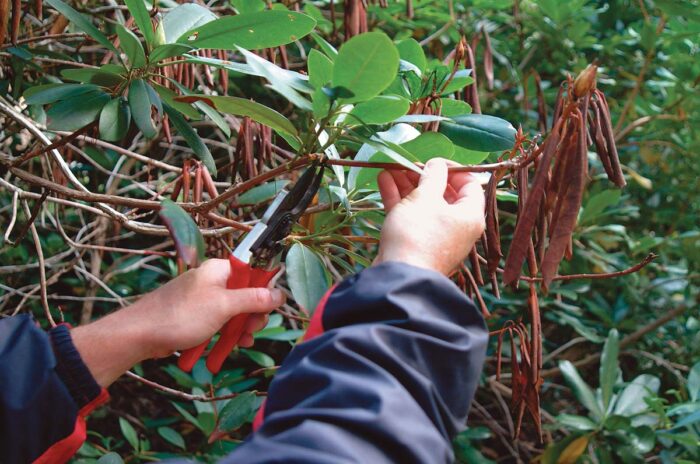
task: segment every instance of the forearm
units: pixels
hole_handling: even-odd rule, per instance
[[[88,368],[99,385],[106,388],[119,377],[136,364],[153,356],[149,340],[154,339],[153,334],[147,332],[148,325],[138,316],[139,308],[139,303],[113,313],[89,324],[77,327],[71,330],[71,335],[74,344]]]

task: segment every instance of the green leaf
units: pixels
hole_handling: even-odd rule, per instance
[[[165,31],[166,43],[172,43],[188,31],[219,18],[207,8],[195,3],[184,3],[169,11],[163,18],[163,26]]]
[[[257,12],[261,11],[265,9],[265,3],[261,0],[231,0],[232,5],[238,10],[239,14],[243,14]]]
[[[254,411],[257,403],[256,396],[253,392],[244,392],[228,401],[220,413],[219,422],[217,429],[226,432],[235,431],[247,422]]]
[[[312,106],[310,102],[296,91],[311,93],[313,88],[306,79],[301,79],[300,75],[291,71],[285,70],[266,60],[240,47],[239,51],[244,55],[249,66],[258,74],[265,77],[270,83],[269,88],[282,95],[288,100],[296,106],[305,110],[311,110]]]
[[[410,38],[401,41],[396,44],[396,47],[399,53],[401,59],[409,62],[416,66],[423,74],[427,65],[427,62],[425,54],[420,44],[414,38]]]
[[[28,105],[41,105],[53,103],[57,101],[76,97],[83,94],[98,91],[99,87],[95,85],[71,84],[47,84],[31,87],[24,92],[23,97]]]
[[[120,42],[120,47],[127,56],[132,68],[138,68],[144,66],[146,62],[146,56],[142,45],[137,36],[132,32],[120,24],[115,25]]]
[[[275,47],[288,44],[308,34],[315,27],[315,21],[305,14],[289,11],[267,10],[258,12],[231,16],[225,16],[190,29],[178,38],[176,42],[183,43],[202,49],[212,49],[235,50],[240,47],[250,50]]]
[[[194,152],[197,158],[202,161],[212,175],[215,175],[217,171],[214,160],[208,148],[199,136],[194,128],[186,121],[182,115],[166,104],[164,109],[170,121],[178,132]]]
[[[332,80],[333,62],[324,54],[314,49],[312,49],[309,54],[307,63],[309,76],[309,81],[317,90]]]
[[[594,418],[597,421],[602,420],[603,414],[592,390],[583,380],[574,366],[571,362],[565,360],[559,362],[560,369],[564,377],[583,406],[587,408]]]
[[[311,32],[310,35],[312,39],[316,42],[323,52],[327,57],[334,61],[338,54],[338,51],[330,43],[325,40],[322,36],[315,32]]]
[[[157,84],[153,83],[154,88],[164,103],[170,106],[186,116],[193,120],[200,120],[201,116],[199,112],[189,104],[180,102],[175,100],[179,95],[170,89]]]
[[[184,450],[186,449],[184,438],[183,439],[182,435],[175,430],[171,428],[166,426],[162,426],[157,429],[159,435],[165,440],[169,443]]]
[[[279,341],[294,341],[298,339],[306,333],[302,330],[286,330],[281,327],[275,327],[277,328],[264,329],[254,335],[254,339],[263,339]]]
[[[61,76],[66,79],[86,83],[95,84],[102,87],[113,87],[122,83],[126,79],[123,75],[113,72],[114,69],[110,66],[106,65],[100,68],[79,68],[65,69],[60,72]],[[125,71],[127,71],[124,68],[118,67]]]
[[[578,222],[581,224],[586,223],[591,223],[602,214],[605,209],[611,206],[618,204],[622,193],[620,189],[608,189],[600,192],[588,198],[583,208]]]
[[[299,243],[295,243],[290,249],[285,260],[287,280],[294,299],[300,306],[310,312],[312,312],[329,287],[323,264],[316,254],[305,246]]]
[[[131,119],[130,109],[127,100],[123,97],[118,97],[113,99],[104,106],[100,114],[99,125],[99,132],[102,139],[113,142],[121,140],[125,135],[129,127]]]
[[[471,114],[472,110],[471,106],[467,103],[463,101],[450,98],[441,98],[441,113],[442,115],[450,118],[467,114]]]
[[[247,349],[241,349],[240,351],[247,356],[254,362],[262,367],[267,367],[265,368],[273,367],[275,364],[273,359],[268,355],[264,353],[255,350]]]
[[[487,115],[475,114],[452,117],[454,122],[446,121],[441,121],[439,131],[447,136],[456,145],[471,150],[486,152],[509,150],[514,146],[516,130],[510,123],[502,119]]]
[[[191,103],[195,101],[202,101],[222,112],[238,116],[247,116],[254,120],[270,127],[274,130],[288,134],[298,138],[298,132],[291,122],[285,117],[276,111],[256,102],[242,98],[226,96],[195,95],[176,98],[176,101]]]
[[[560,424],[569,429],[582,431],[593,430],[597,428],[597,425],[587,417],[575,415],[565,414],[561,414],[556,417],[557,424]]]
[[[92,91],[79,96],[79,98],[73,98],[69,100],[63,100],[53,105],[47,110],[46,114],[48,122],[48,128],[52,130],[58,130],[73,131],[81,128],[93,122],[97,117],[104,106],[110,99],[109,95],[100,91]]]
[[[619,369],[618,359],[619,349],[619,336],[616,329],[611,329],[604,345],[602,353],[599,377],[603,406],[603,411],[607,412],[613,392],[613,388],[617,378]]]
[[[96,462],[98,464],[123,464],[124,462],[120,456],[116,453],[114,452],[110,452],[106,454],[105,454],[99,458]]]
[[[170,200],[167,199],[162,201],[159,215],[168,229],[174,241],[179,256],[185,263],[191,267],[197,267],[205,258],[205,243],[197,225],[187,212]]]
[[[644,401],[645,397],[656,394],[658,390],[660,383],[659,379],[653,375],[643,374],[633,379],[618,396],[615,403],[614,412],[617,415],[630,416],[638,414],[648,410],[648,406]]]
[[[154,138],[157,134],[151,115],[151,103],[146,82],[140,79],[137,79],[132,81],[129,87],[128,100],[131,109],[132,117],[137,126],[143,133],[146,138]]]
[[[290,182],[284,178],[279,180],[276,180],[262,184],[251,189],[242,194],[238,198],[238,205],[249,204],[257,204],[272,199],[282,188]]]
[[[154,36],[149,13],[147,8],[143,0],[124,0],[124,1],[136,24],[146,40],[146,43],[152,46],[154,42]]]
[[[411,103],[406,99],[402,97],[393,95],[387,96],[377,96],[368,101],[357,104],[349,114],[349,122],[354,123],[369,124],[385,124],[390,122],[407,113]]]
[[[126,439],[129,444],[131,445],[134,450],[139,451],[139,444],[138,435],[136,431],[133,427],[128,421],[121,417],[119,419],[119,423],[122,434]]]
[[[332,85],[339,87],[343,87],[351,91],[355,96],[345,99],[348,102],[365,101],[379,94],[391,84],[397,74],[399,62],[399,54],[395,46],[385,34],[380,32],[371,32],[357,35],[342,45],[334,62]]]
[[[117,52],[111,41],[93,25],[87,17],[78,12],[68,5],[60,0],[47,0],[47,3],[54,7],[58,12],[64,16],[78,28],[87,34],[110,51]]]
[[[700,362],[693,365],[688,376],[687,385],[688,394],[692,402],[698,401],[700,398]]]
[[[185,44],[174,43],[170,44],[166,44],[159,46],[152,51],[149,56],[149,61],[153,63],[173,57],[182,55],[192,50],[192,47]]]

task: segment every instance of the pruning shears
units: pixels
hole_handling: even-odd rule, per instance
[[[230,274],[226,284],[228,289],[237,289],[259,287],[266,287],[279,270],[279,264],[286,247],[283,241],[291,231],[293,226],[304,212],[318,191],[323,177],[324,165],[316,160],[301,176],[292,187],[287,186],[278,193],[260,220],[233,251],[229,257],[230,265]],[[220,331],[220,337],[208,355],[206,365],[210,373],[218,373],[223,363],[238,342],[244,331],[248,318],[248,314],[241,314],[228,321]],[[178,366],[188,373],[197,361],[202,356],[210,341],[208,340],[198,346],[185,350],[178,359]]]

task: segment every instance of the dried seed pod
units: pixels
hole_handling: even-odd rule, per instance
[[[472,271],[476,281],[479,286],[483,286],[484,282],[480,267],[479,256],[475,245],[469,253],[469,258]]]
[[[614,174],[614,178],[609,180],[614,182],[620,188],[624,187],[626,184],[621,168],[618,154],[615,142],[615,138],[611,122],[609,109],[607,102],[603,93],[596,90],[595,95],[599,100],[600,105],[599,106],[600,110],[602,132],[607,146],[612,167]]]
[[[533,71],[535,82],[536,94],[537,98],[538,120],[538,126],[541,133],[545,133],[547,129],[547,115],[546,104],[542,87],[540,75],[535,71]]]
[[[484,74],[486,78],[487,89],[492,90],[494,83],[493,60],[493,52],[491,44],[490,37],[488,33],[484,27],[481,28],[484,39],[484,55],[483,59],[484,67]]]
[[[596,87],[596,83],[597,65],[593,63],[587,66],[576,78],[573,85],[573,94],[575,98],[580,98],[592,92]]]
[[[16,43],[18,38],[21,18],[22,15],[21,0],[13,0],[12,7],[12,13],[11,36],[11,41],[14,45]]]
[[[7,35],[8,26],[10,14],[10,0],[0,0],[0,45],[3,44]]]
[[[468,86],[464,91],[464,100],[471,105],[473,114],[481,114],[481,109],[479,101],[476,71],[476,64],[472,48],[465,42],[465,49],[464,64],[465,68],[472,69],[471,76],[473,80],[472,84]]]
[[[485,198],[486,202],[486,219],[485,217],[486,226],[485,230],[489,246],[487,254],[487,268],[490,273],[495,273],[497,269],[499,262],[503,255],[501,250],[499,228],[498,214],[496,192],[497,194],[498,175],[493,173],[486,188]]]

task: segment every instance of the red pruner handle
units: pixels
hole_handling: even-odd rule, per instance
[[[248,318],[248,314],[241,314],[229,320],[223,328],[219,339],[207,357],[207,367],[210,372],[214,374],[218,373],[229,354],[238,343],[244,331]],[[232,289],[266,287],[272,278],[277,272],[277,270],[268,271],[263,269],[254,268],[231,255],[229,258],[231,271],[227,284],[227,288]]]

